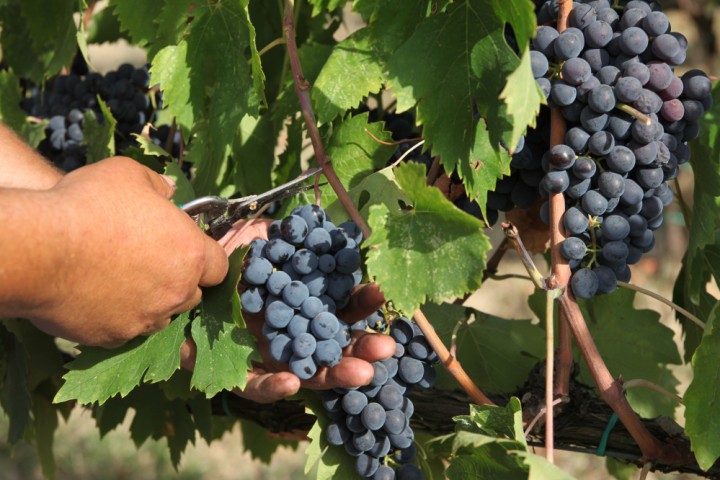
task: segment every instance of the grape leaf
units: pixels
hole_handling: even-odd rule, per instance
[[[697,305],[700,301],[700,292],[704,291],[706,279],[705,271],[712,271],[716,281],[720,281],[720,261],[707,256],[706,248],[716,242],[720,228],[720,219],[717,214],[720,204],[720,164],[717,160],[720,153],[720,85],[716,83],[713,93],[714,106],[706,112],[700,123],[701,127],[700,135],[696,141],[692,143],[692,154],[690,160],[694,173],[695,182],[693,208],[686,259],[686,289],[691,301]]]
[[[636,476],[638,469],[636,465],[611,457],[607,457],[605,464],[609,474],[617,480],[631,480]]]
[[[168,152],[161,146],[155,143],[148,138],[138,134],[133,133],[132,136],[138,144],[139,147],[144,154],[150,156],[171,158],[172,154]]]
[[[330,122],[338,115],[359,105],[363,98],[370,94],[379,92],[382,87],[383,79],[383,72],[371,47],[367,29],[360,29],[348,38],[335,45],[331,54],[320,73],[312,89],[311,93],[318,121],[322,123]]]
[[[330,480],[340,478],[357,478],[353,462],[348,460],[348,456],[343,447],[331,445],[327,442],[324,432],[330,423],[316,394],[312,393],[305,396],[306,411],[316,416],[317,420],[307,435],[310,441],[305,453],[307,459],[304,472],[306,476],[320,480]],[[315,472],[311,476],[310,472]]]
[[[131,42],[129,35],[121,30],[120,22],[115,14],[113,6],[109,5],[107,7],[97,12],[93,12],[87,31],[87,43],[92,44],[98,44],[115,42],[121,39]]]
[[[667,365],[682,363],[672,330],[659,322],[660,315],[652,310],[638,310],[633,307],[636,292],[620,288],[611,294],[598,296],[590,300],[578,302],[593,338],[611,374],[616,378],[622,376],[624,380],[645,379],[655,383],[671,392],[676,392],[679,383]],[[676,405],[673,400],[650,390],[639,388],[632,388],[627,391],[628,400],[638,414],[647,418],[653,418],[661,415],[672,416]],[[537,292],[531,296],[530,306],[538,317],[545,318],[545,292]],[[595,385],[592,377],[576,351],[576,359],[582,364],[579,379],[589,385]]]
[[[528,451],[511,452],[520,457],[529,468],[528,480],[574,480],[574,477],[568,474],[561,469],[544,458]]]
[[[312,15],[315,16],[325,11],[331,11],[343,6],[348,0],[309,0],[309,2],[313,7]]]
[[[685,407],[685,430],[691,441],[691,446],[700,467],[704,470],[709,469],[720,456],[720,418],[717,407],[720,403],[720,370],[718,366],[718,358],[720,358],[720,329],[716,328],[715,323],[720,315],[720,303],[716,303],[708,320],[708,332],[703,338],[693,357],[693,378],[685,393],[683,400]]]
[[[240,422],[244,449],[251,454],[251,458],[255,460],[260,460],[263,464],[268,464],[279,447],[284,446],[289,446],[296,450],[299,442],[272,438],[268,431],[254,422],[248,420]]]
[[[168,327],[148,337],[139,337],[118,348],[111,350],[99,347],[83,347],[80,355],[67,365],[68,371],[63,377],[65,381],[55,397],[54,402],[58,403],[75,399],[82,404],[98,403],[102,404],[109,398],[117,394],[125,396],[143,381],[148,382],[157,382],[169,378],[180,366],[180,348],[185,339],[185,328],[189,322],[189,313],[183,313],[170,323]]]
[[[192,375],[191,386],[203,392],[209,398],[222,390],[231,390],[236,387],[244,388],[248,371],[252,369],[251,361],[261,359],[255,350],[256,340],[244,326],[237,287],[239,281],[244,257],[249,250],[247,247],[233,251],[229,258],[230,269],[226,278],[220,285],[205,290],[199,318],[194,319],[191,328],[192,337],[196,344],[197,350],[196,364]]]
[[[5,329],[0,322],[0,344],[2,348],[1,352],[5,361],[4,376],[0,381],[2,388],[0,392],[0,405],[9,418],[8,443],[13,445],[23,438],[24,432],[30,421],[31,398],[28,386],[27,359],[25,350],[16,337]]]
[[[689,267],[687,261],[687,251],[683,258],[682,267],[677,277],[673,290],[673,302],[683,307],[702,320],[708,319],[713,308],[718,300],[705,289],[700,291],[697,305],[691,300],[687,285],[688,279],[687,271]],[[688,319],[684,315],[677,313],[676,318],[682,327],[684,335],[683,341],[684,351],[684,358],[686,362],[690,362],[704,335],[704,331],[700,326]],[[698,273],[704,280],[705,285],[710,277],[710,272],[706,270]]]
[[[500,94],[500,99],[505,101],[507,113],[513,119],[511,141],[506,145],[512,152],[516,147],[520,138],[524,133],[528,125],[534,128],[536,124],[536,119],[540,110],[540,105],[546,103],[544,95],[534,78],[531,67],[530,58],[530,50],[526,49],[516,70],[507,77],[507,83]]]
[[[402,210],[401,205],[409,204],[410,200],[397,184],[391,167],[387,167],[379,171],[367,176],[348,192],[351,199],[363,218],[368,219],[370,214],[370,208],[374,205],[384,205],[391,214],[401,214]],[[326,208],[326,212],[337,225],[349,219],[349,216],[340,202],[336,201]],[[323,199],[334,196],[334,192],[327,192],[323,189]]]
[[[378,169],[383,167],[396,148],[381,144],[370,136],[371,134],[381,141],[390,142],[392,138],[389,133],[384,131],[382,122],[369,123],[369,114],[365,113],[348,119],[335,128],[327,144],[327,153],[332,162],[338,176],[346,188],[351,189],[358,185],[363,179]]]
[[[140,1],[110,0],[110,6],[114,8],[114,13],[117,17],[120,23],[121,31],[127,32],[134,43],[140,46],[144,46],[150,43],[156,38],[158,26],[155,20],[161,14],[165,1]]]
[[[195,0],[174,0],[170,1],[165,1],[161,13],[153,19],[157,24],[157,30],[155,33],[155,39],[147,49],[147,54],[149,59],[153,59],[159,50],[168,45],[177,45],[191,24],[194,16],[194,11],[197,5]]]
[[[533,367],[544,357],[544,330],[538,325],[534,325],[528,320],[507,320],[465,307],[446,303],[440,305],[428,303],[421,308],[430,320],[437,333],[446,345],[450,344],[455,327],[460,323],[456,339],[457,357],[470,377],[485,390],[493,392],[506,392],[513,391],[524,383]],[[457,382],[443,370],[439,368],[437,386],[441,388],[453,388]],[[497,338],[503,338],[503,343],[498,345]]]
[[[180,125],[187,130],[193,129],[195,137],[188,158],[196,166],[195,189],[199,195],[215,194],[224,186],[228,168],[227,161],[238,125],[245,114],[257,115],[259,107],[264,101],[262,78],[254,44],[254,32],[247,13],[247,0],[234,0],[195,8],[193,12],[195,16],[190,32],[179,44],[165,47],[155,56],[151,70],[151,82],[160,84],[170,111]],[[243,55],[237,55],[248,48],[251,54],[251,65]]]
[[[21,97],[19,80],[10,70],[0,71],[0,120],[15,131],[19,135],[23,138],[34,148],[45,138],[45,123],[30,123],[25,114],[20,107]]]
[[[74,0],[56,0],[52,2],[41,0],[24,0],[19,3],[22,16],[33,45],[32,50],[39,53],[47,76],[57,73],[65,66],[70,64],[77,48],[76,35],[78,29],[75,24],[73,17],[78,2]]]
[[[470,173],[468,169],[479,161],[484,162],[490,152],[477,147],[489,144],[496,150],[503,135],[511,129],[511,124],[498,97],[508,77],[518,67],[519,59],[504,40],[504,22],[495,14],[495,3],[488,0],[466,0],[452,5],[444,12],[423,20],[409,39],[395,51],[388,63],[391,88],[407,91],[411,89],[413,98],[417,101],[417,118],[423,125],[423,136],[432,147],[434,155],[439,155],[447,173],[458,169],[463,179]],[[486,118],[489,129],[489,141],[477,141],[485,130],[476,117],[476,112]],[[408,108],[398,98],[398,109]],[[477,196],[480,192],[470,186],[473,195]]]
[[[373,205],[370,209],[369,223],[373,233],[367,242],[371,247],[368,253],[366,265],[369,275],[377,281],[388,298],[392,298],[397,308],[409,314],[428,300],[439,302],[449,298],[455,298],[478,288],[481,282],[487,252],[491,247],[480,221],[456,208],[436,189],[425,184],[425,166],[414,164],[405,164],[396,169],[395,174],[397,183],[410,199],[411,205],[394,215],[385,205]]]
[[[58,425],[58,413],[51,401],[39,394],[33,394],[32,399],[32,404],[34,435],[34,439],[37,450],[39,462],[45,478],[51,479],[55,479],[55,462],[53,451],[54,435]]]
[[[83,125],[84,131],[84,140],[87,145],[86,160],[88,164],[96,162],[114,155],[115,149],[114,131],[117,123],[105,102],[98,96],[97,101],[102,113],[103,123],[99,122],[93,110],[87,110],[84,115]]]
[[[263,115],[258,118],[246,115],[240,123],[233,145],[232,153],[235,167],[235,185],[243,195],[259,194],[272,188],[272,171],[275,155],[275,146],[278,133],[269,115]]]
[[[510,453],[517,450],[524,450],[524,444],[518,441],[498,438],[481,434],[464,431],[459,431],[452,437],[452,450],[454,454],[446,471],[447,477],[451,480],[455,480],[475,478],[499,478],[511,480],[527,480],[527,468],[520,457]]]
[[[510,2],[498,2],[493,4],[496,13],[502,20],[511,24],[513,33],[519,47],[522,52],[529,43],[531,38],[535,36],[536,28],[536,17],[533,12],[535,7],[531,0],[518,0]]]
[[[506,438],[514,440],[527,447],[523,426],[522,409],[520,401],[517,397],[512,397],[506,406],[488,405],[470,405],[470,411],[469,415],[463,415],[452,418],[456,423],[456,428],[469,432],[480,433],[488,436]]]

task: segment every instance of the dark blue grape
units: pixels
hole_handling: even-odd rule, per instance
[[[342,349],[336,340],[332,339],[328,340],[321,340],[317,342],[316,350],[313,355],[315,362],[319,365],[327,367],[332,367],[336,365],[340,362],[342,355]],[[312,329],[312,322],[311,327]]]
[[[575,297],[585,299],[590,298],[596,294],[599,286],[599,281],[596,274],[591,270],[586,268],[582,268],[572,274],[571,281],[571,288]]]

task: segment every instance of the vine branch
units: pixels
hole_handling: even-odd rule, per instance
[[[324,147],[314,114],[309,94],[310,84],[304,77],[300,61],[295,36],[293,0],[286,0],[283,25],[283,30],[292,72],[295,90],[312,144],[318,166],[323,169],[323,173],[344,207],[353,221],[359,226],[365,239],[370,236],[370,229],[358,211],[334,170],[332,164],[329,160]]]
[[[371,230],[349,196],[327,156],[312,108],[309,92],[310,86],[309,82],[304,78],[296,44],[295,35],[293,0],[285,0],[285,6],[283,22],[283,31],[293,77],[294,87],[306,125],[318,165],[322,170],[329,183],[343,206],[353,221],[358,225],[366,239],[370,237]],[[474,384],[455,357],[451,355],[423,313],[418,308],[414,313],[414,317],[419,327],[445,367],[474,401],[479,404],[494,404],[491,400]]]

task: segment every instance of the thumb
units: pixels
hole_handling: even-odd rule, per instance
[[[176,189],[176,184],[174,180],[168,176],[159,174],[147,168],[146,173],[155,191],[167,199],[172,199]]]

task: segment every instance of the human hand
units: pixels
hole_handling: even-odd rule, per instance
[[[47,333],[87,345],[116,346],[140,335],[156,332],[168,324],[172,315],[188,310],[200,302],[201,292],[199,287],[217,284],[226,276],[228,265],[227,256],[221,247],[201,231],[192,219],[170,201],[175,186],[164,177],[126,157],[114,157],[79,169],[66,175],[52,188],[43,192],[61,230],[51,244],[57,255],[53,281],[46,281],[41,292],[36,292],[35,306],[23,315]]]
[[[395,342],[388,336],[361,331],[353,331],[350,345],[343,352],[343,357],[339,364],[332,368],[320,367],[314,377],[304,382],[288,371],[287,365],[272,361],[268,351],[269,343],[261,333],[264,317],[262,313],[252,314],[244,312],[243,316],[248,328],[258,339],[258,345],[263,361],[255,364],[253,370],[249,372],[246,386],[243,390],[235,389],[234,393],[259,403],[270,403],[295,394],[301,387],[313,389],[327,389],[341,387],[354,387],[368,384],[374,375],[372,363],[392,356],[395,351]],[[337,316],[349,323],[354,323],[366,317],[383,305],[385,298],[376,284],[366,284],[356,287],[347,306]],[[270,222],[262,220],[237,223],[220,242],[229,254],[241,245],[250,243],[254,238],[267,238],[267,229]],[[182,366],[191,370],[194,365],[195,355],[195,344],[190,339],[181,349]]]

